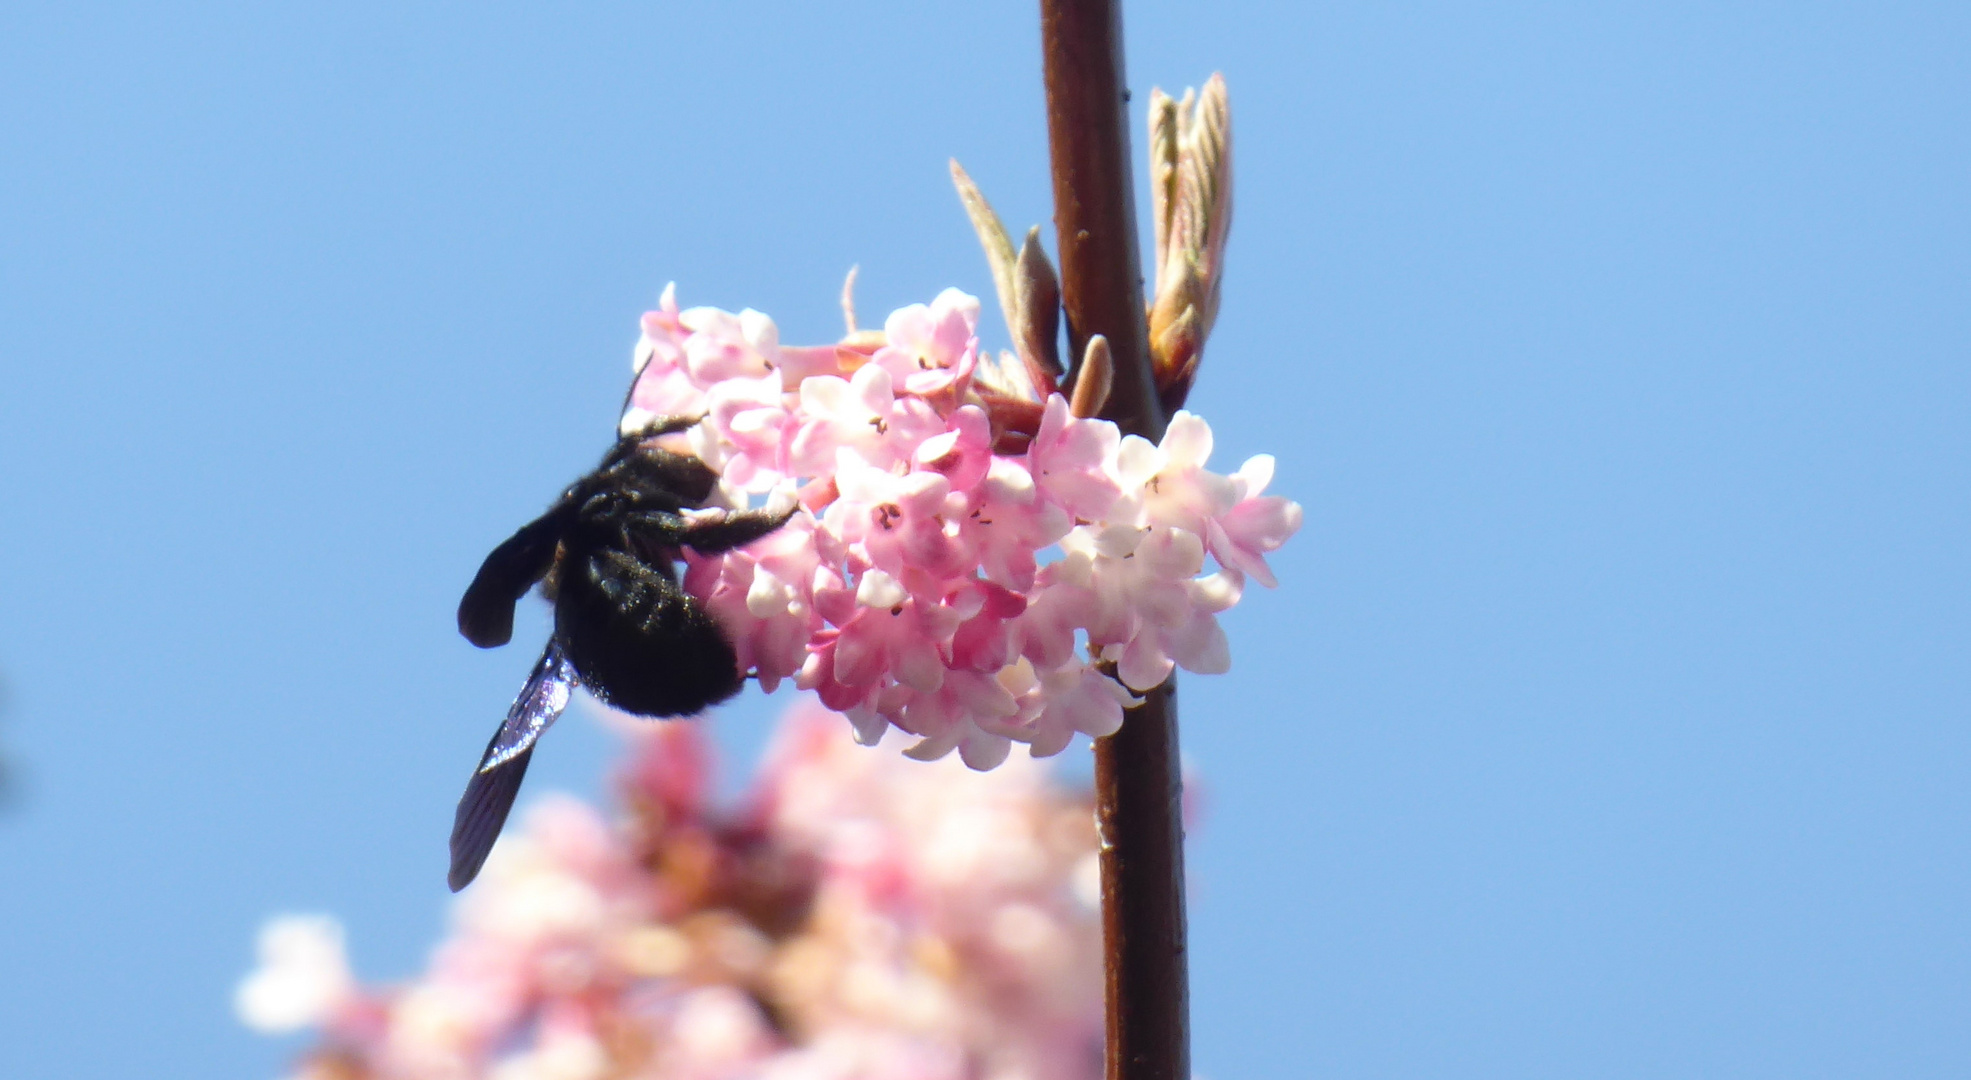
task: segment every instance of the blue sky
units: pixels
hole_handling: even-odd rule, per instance
[[[1193,405],[1216,425],[1221,467],[1270,451],[1309,524],[1277,562],[1282,584],[1233,613],[1234,671],[1183,683],[1184,744],[1207,783],[1209,813],[1191,849],[1196,1066],[1208,1077],[1961,1076],[1971,1063],[1971,573],[1971,125],[1971,15],[1948,4],[1130,4],[1127,65],[1137,99],[1226,72],[1235,110],[1239,197],[1225,302]],[[455,599],[485,551],[600,452],[620,400],[638,315],[674,279],[684,302],[770,311],[790,341],[832,336],[841,274],[856,262],[868,313],[990,282],[944,171],[957,155],[1015,228],[1050,219],[1036,21],[1031,5],[586,6],[14,4],[0,11],[0,666],[9,689],[0,740],[22,783],[0,826],[0,1028],[10,1076],[275,1076],[295,1048],[239,1030],[228,1005],[261,918],[282,910],[331,910],[348,922],[358,971],[379,979],[416,969],[442,925],[444,838],[459,783],[535,653],[473,650],[452,629]],[[529,787],[596,792],[609,737],[577,718],[542,750]],[[746,699],[716,723],[739,768],[779,703]]]

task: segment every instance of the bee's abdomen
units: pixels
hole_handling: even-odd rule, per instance
[[[601,700],[627,712],[656,717],[688,716],[735,695],[743,683],[734,651],[712,616],[678,587],[667,566],[655,567],[619,550],[601,550],[563,565],[555,610],[556,634],[585,686]]]

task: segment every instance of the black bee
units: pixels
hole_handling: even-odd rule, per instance
[[[574,482],[550,508],[490,552],[461,600],[457,619],[463,637],[485,649],[509,642],[515,605],[537,582],[554,607],[554,631],[545,651],[489,744],[457,808],[451,839],[450,888],[460,890],[477,875],[511,808],[538,737],[557,719],[577,684],[608,705],[651,718],[692,715],[737,693],[744,679],[733,648],[710,615],[680,588],[675,565],[685,545],[705,554],[739,547],[775,531],[793,514],[793,506],[684,515],[707,504],[719,478],[702,460],[663,449],[657,439],[692,427],[696,418],[664,417],[617,441],[596,470]]]

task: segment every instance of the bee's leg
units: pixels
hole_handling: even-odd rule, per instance
[[[627,515],[628,523],[641,534],[666,547],[689,546],[703,553],[716,553],[742,546],[769,534],[784,525],[796,508],[783,509],[765,508],[738,511],[720,510],[688,516],[661,510],[641,511]]]
[[[785,510],[772,507],[733,511],[723,511],[688,518],[677,542],[705,553],[715,553],[743,546],[767,535],[784,525],[793,515],[798,506],[789,505]]]
[[[684,544],[691,522],[680,514],[670,511],[653,509],[635,511],[625,515],[624,521],[641,535],[664,547],[675,548]]]
[[[645,448],[646,440],[687,431],[702,420],[703,416],[661,415],[653,417],[638,429],[621,435],[604,458],[598,472],[605,473],[619,468],[656,448]]]
[[[683,432],[703,421],[703,414],[696,416],[668,415],[654,416],[640,429],[625,437],[632,439],[639,439],[655,437]]]

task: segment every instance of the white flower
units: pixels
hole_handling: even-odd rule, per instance
[[[260,931],[257,947],[259,965],[236,987],[235,1010],[241,1021],[253,1030],[271,1034],[284,1033],[322,1024],[353,993],[355,985],[346,961],[343,928],[334,917],[321,915],[285,915],[269,920]]]

